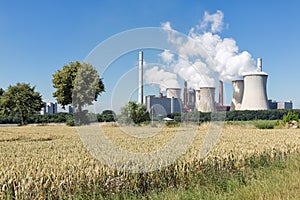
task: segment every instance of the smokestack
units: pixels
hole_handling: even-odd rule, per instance
[[[216,110],[215,105],[215,88],[213,87],[201,87],[199,91],[198,89],[196,95],[197,95],[196,100],[196,104],[198,111],[205,112],[212,112]]]
[[[219,105],[222,106],[223,106],[223,81],[219,80]]]
[[[138,91],[138,102],[139,104],[143,104],[143,53],[141,50],[139,53],[139,76]]]
[[[233,93],[231,107],[230,111],[231,110],[240,110],[242,103],[244,91],[244,81],[242,80],[234,80],[233,82],[232,80],[233,88]]]
[[[187,107],[188,94],[187,87],[187,83],[185,80],[184,84],[183,99],[183,103],[184,107]]]
[[[257,70],[258,72],[262,72],[262,58],[258,58],[257,61]]]

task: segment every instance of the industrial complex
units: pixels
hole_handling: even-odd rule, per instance
[[[165,96],[161,91],[158,96],[152,95],[148,95],[144,96],[143,91],[143,52],[139,51],[139,66],[138,103],[145,104],[148,112],[157,115],[165,115],[178,112],[188,112],[196,110],[203,112],[225,111],[242,110],[257,110],[280,109],[293,109],[293,104],[291,101],[287,102],[277,102],[273,100],[269,100],[267,94],[267,84],[268,74],[262,71],[262,59],[258,57],[256,72],[244,74],[242,79],[232,81],[233,91],[232,101],[230,106],[224,105],[223,85],[223,81],[219,80],[218,98],[218,102],[216,102],[215,97],[216,87],[211,87],[189,88],[188,84],[185,80],[183,90],[180,88],[167,88]]]

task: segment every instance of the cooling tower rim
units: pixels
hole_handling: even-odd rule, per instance
[[[243,77],[250,76],[268,76],[268,74],[264,72],[256,72],[252,73],[245,73],[244,72]]]
[[[242,79],[236,79],[238,80],[233,80],[232,83],[239,82],[244,82],[244,80]]]
[[[171,90],[169,89],[174,90],[181,90],[181,88],[177,87],[179,88],[166,88],[166,90]]]
[[[211,86],[203,86],[205,87],[200,87],[200,91],[202,89],[215,89],[217,87],[211,87],[213,86],[209,87]]]

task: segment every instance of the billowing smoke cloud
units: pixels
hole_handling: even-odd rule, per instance
[[[170,64],[173,60],[174,58],[174,54],[171,53],[170,50],[166,50],[160,54],[161,59],[162,57],[163,62],[168,63],[166,64]]]
[[[215,14],[211,14],[211,15],[207,12],[205,12],[203,20],[199,26],[197,26],[199,30],[200,29],[205,30],[211,22],[211,27],[210,32],[214,33],[219,32],[221,32],[224,23],[223,22],[224,14],[219,9]]]
[[[162,26],[163,29],[170,32],[169,38],[169,42],[176,46],[178,51],[176,56],[167,50],[160,55],[164,63],[168,65],[173,65],[172,68],[176,74],[178,74],[182,79],[186,80],[191,87],[196,88],[207,86],[215,86],[215,80],[213,77],[229,82],[236,79],[241,79],[243,73],[247,73],[255,71],[255,62],[251,56],[247,51],[240,52],[235,40],[231,38],[223,38],[216,33],[221,31],[224,25],[223,21],[224,15],[220,10],[215,13],[210,15],[209,13],[205,12],[203,21],[195,27],[191,28],[187,38],[182,38],[174,33],[175,31],[171,26],[170,22],[163,23]],[[159,77],[155,75],[157,79]]]
[[[159,69],[159,67],[157,66],[155,66],[145,72],[144,77],[147,84],[155,84],[160,85],[161,90],[165,92],[166,88],[179,88],[180,86],[177,80],[177,75],[174,73],[169,72],[164,70],[165,69]]]

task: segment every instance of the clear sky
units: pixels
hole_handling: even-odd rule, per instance
[[[269,74],[268,83],[268,98],[280,101],[293,100],[295,108],[300,108],[299,73],[300,61],[299,57],[300,47],[300,18],[299,14],[300,0],[253,0],[249,1],[231,0],[222,1],[216,0],[191,1],[187,0],[177,1],[159,0],[121,1],[106,0],[96,1],[58,0],[46,1],[32,0],[22,1],[0,0],[0,87],[5,89],[9,86],[21,82],[30,83],[36,87],[46,101],[55,100],[52,96],[54,89],[51,81],[53,73],[62,68],[63,65],[76,60],[83,61],[96,46],[113,35],[133,28],[152,27],[160,27],[163,22],[170,22],[173,28],[182,33],[188,34],[190,28],[200,24],[205,12],[214,13],[218,10],[223,11],[225,27],[219,36],[235,39],[240,51],[247,50],[255,59],[262,56],[264,71]],[[112,79],[109,75],[123,70],[124,74],[134,68],[137,64],[137,53],[133,52],[115,61],[111,72],[103,77],[108,92],[98,99],[102,104],[102,109],[109,108],[109,100],[108,95],[114,87]],[[154,51],[145,56],[146,62],[153,63],[159,61]],[[225,90],[227,94],[225,103],[230,104],[231,86],[227,84]]]

